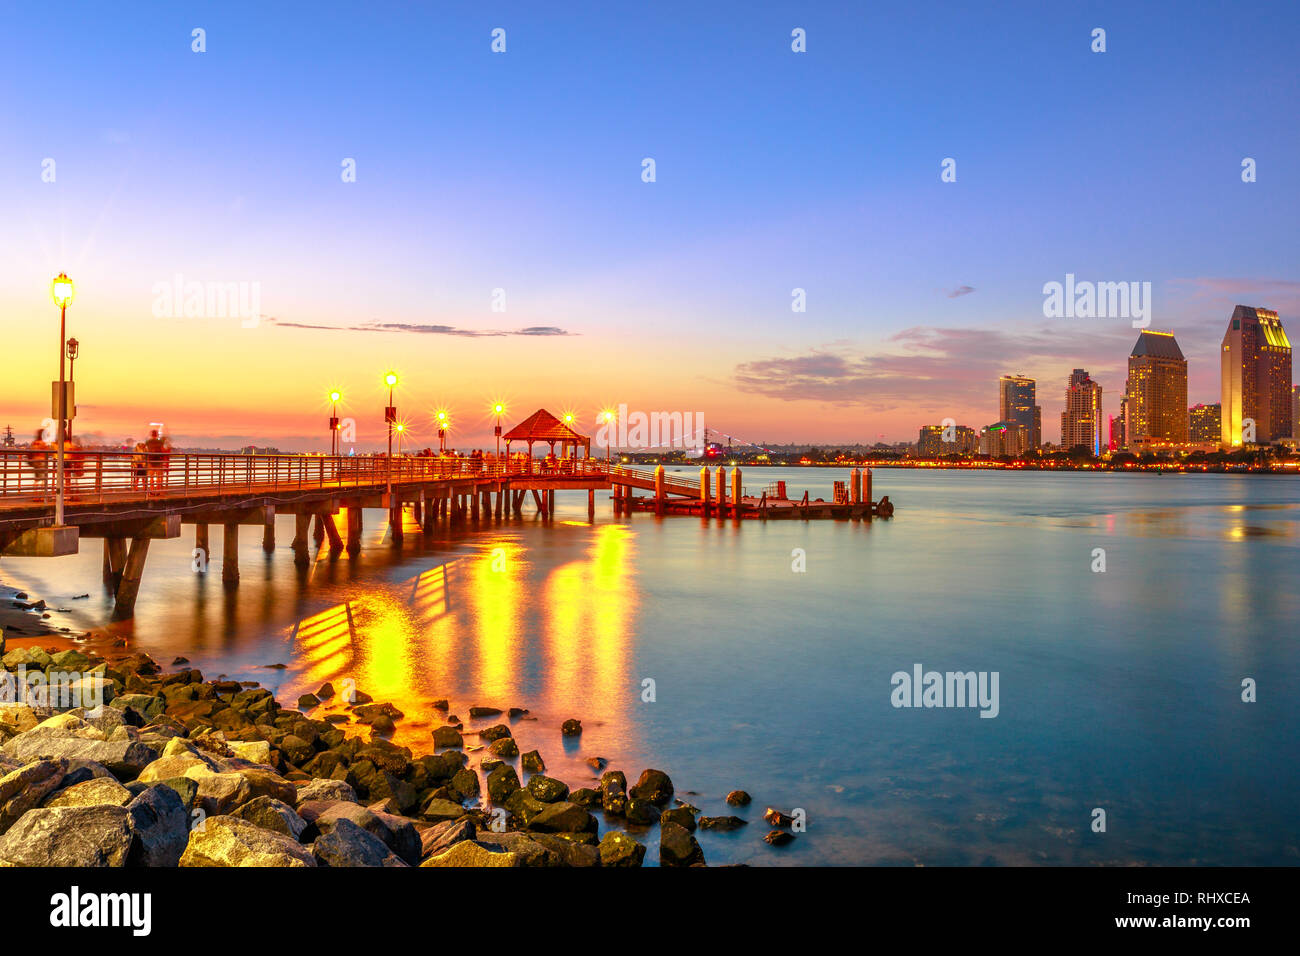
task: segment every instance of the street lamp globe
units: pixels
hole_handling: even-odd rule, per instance
[[[74,284],[65,273],[60,273],[53,281],[51,287],[51,295],[55,304],[62,308],[66,308],[73,300],[75,293]]]

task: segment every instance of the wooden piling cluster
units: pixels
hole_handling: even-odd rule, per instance
[[[765,491],[757,496],[744,494],[742,469],[720,465],[712,471],[705,465],[699,470],[698,497],[665,494],[665,469],[660,465],[655,469],[653,495],[649,497],[636,497],[630,484],[613,484],[613,498],[615,515],[635,511],[652,511],[658,515],[693,515],[705,518],[788,519],[836,519],[867,520],[892,517],[893,506],[886,497],[879,502],[872,502],[872,476],[869,468],[853,468],[850,474],[847,501],[810,500],[807,491],[799,500],[774,496]],[[611,480],[619,481],[616,473]]]

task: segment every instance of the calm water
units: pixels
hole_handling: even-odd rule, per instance
[[[462,718],[471,704],[527,707],[538,720],[514,723],[521,749],[540,748],[551,773],[579,786],[594,776],[582,759],[602,755],[633,777],[648,765],[669,771],[683,797],[709,813],[728,812],[721,797],[737,786],[753,793],[749,827],[730,834],[698,834],[710,862],[830,864],[1297,864],[1300,860],[1297,742],[1300,480],[1288,477],[922,472],[880,469],[873,488],[899,508],[891,522],[713,522],[639,514],[616,522],[602,498],[595,524],[587,524],[585,493],[560,493],[558,520],[546,527],[532,516],[479,531],[408,536],[400,553],[388,545],[379,512],[367,512],[365,548],[358,559],[320,557],[304,572],[291,563],[292,518],[281,519],[276,554],[263,555],[259,533],[242,534],[240,588],[224,592],[217,562],[206,577],[191,571],[192,528],[179,540],[154,543],[130,639],[166,664],[181,653],[206,672],[260,680],[288,702],[327,679],[355,678],[359,688],[404,710],[398,741],[423,746],[435,721],[427,702],[445,696]],[[4,559],[3,581],[75,611],[51,622],[98,627],[112,609],[99,580],[98,542],[80,556],[46,562]],[[1000,715],[982,720],[973,709],[894,709],[890,675],[918,663],[927,669],[999,672]],[[808,832],[784,849],[767,847],[760,815],[765,805],[807,810]],[[767,468],[746,474],[751,491],[778,478],[826,497],[841,471]],[[557,725],[570,716],[585,724],[580,743],[561,740]],[[1257,680],[1259,703],[1240,701],[1244,677]],[[1107,833],[1089,829],[1096,806],[1107,810]],[[1091,572],[1094,548],[1105,548],[1106,573]],[[795,548],[806,552],[806,573],[791,571]],[[641,700],[645,679],[654,680],[655,702]]]

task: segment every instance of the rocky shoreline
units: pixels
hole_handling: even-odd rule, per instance
[[[749,824],[742,815],[708,816],[676,795],[667,773],[647,768],[633,783],[599,756],[586,759],[599,778],[575,789],[547,774],[539,750],[521,753],[507,722],[469,732],[444,700],[434,706],[448,716],[432,733],[430,753],[417,754],[386,739],[402,712],[352,689],[344,712],[313,720],[307,713],[337,696],[330,684],[299,699],[299,709],[284,707],[254,681],[208,680],[178,657],[170,674],[142,652],[109,660],[81,651],[21,647],[2,654],[7,692],[0,704],[0,866],[435,866],[641,866],[648,848],[636,835],[658,824],[659,861],[662,866],[705,866],[696,829],[732,830]],[[793,840],[790,816],[768,807],[766,843],[777,847]],[[581,736],[581,723],[571,719],[555,730],[556,738]],[[734,790],[725,802],[746,814],[750,795]],[[470,717],[491,719],[503,713],[494,707],[472,707]],[[512,707],[503,719],[520,719],[528,712]]]

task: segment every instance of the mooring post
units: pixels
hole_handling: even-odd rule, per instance
[[[593,487],[588,490],[588,518],[589,522],[593,522],[595,518],[595,491]]]
[[[223,552],[222,579],[225,584],[233,586],[239,582],[238,548],[239,526],[237,521],[223,523],[223,538],[222,542]]]
[[[707,466],[701,466],[699,478],[700,482],[700,494],[701,516],[705,518],[709,518],[711,491],[711,474]]]
[[[733,517],[737,518],[741,518],[741,510],[743,493],[742,480],[742,470],[738,467],[734,467],[731,474],[732,490],[732,509]]]
[[[113,619],[118,620],[132,617],[142,577],[150,542],[149,538],[136,537],[132,539],[116,595]]]
[[[726,470],[724,466],[718,465],[716,472],[716,508],[718,519],[725,517],[726,503]]]
[[[874,505],[872,494],[872,475],[870,467],[863,468],[863,499],[867,507],[865,510],[865,516],[869,521],[872,517]]]
[[[861,501],[861,473],[860,469],[855,467],[850,471],[850,503],[857,506]]]
[[[664,512],[664,467],[662,464],[657,466],[654,473],[654,482],[655,504],[656,514],[661,516]]]

